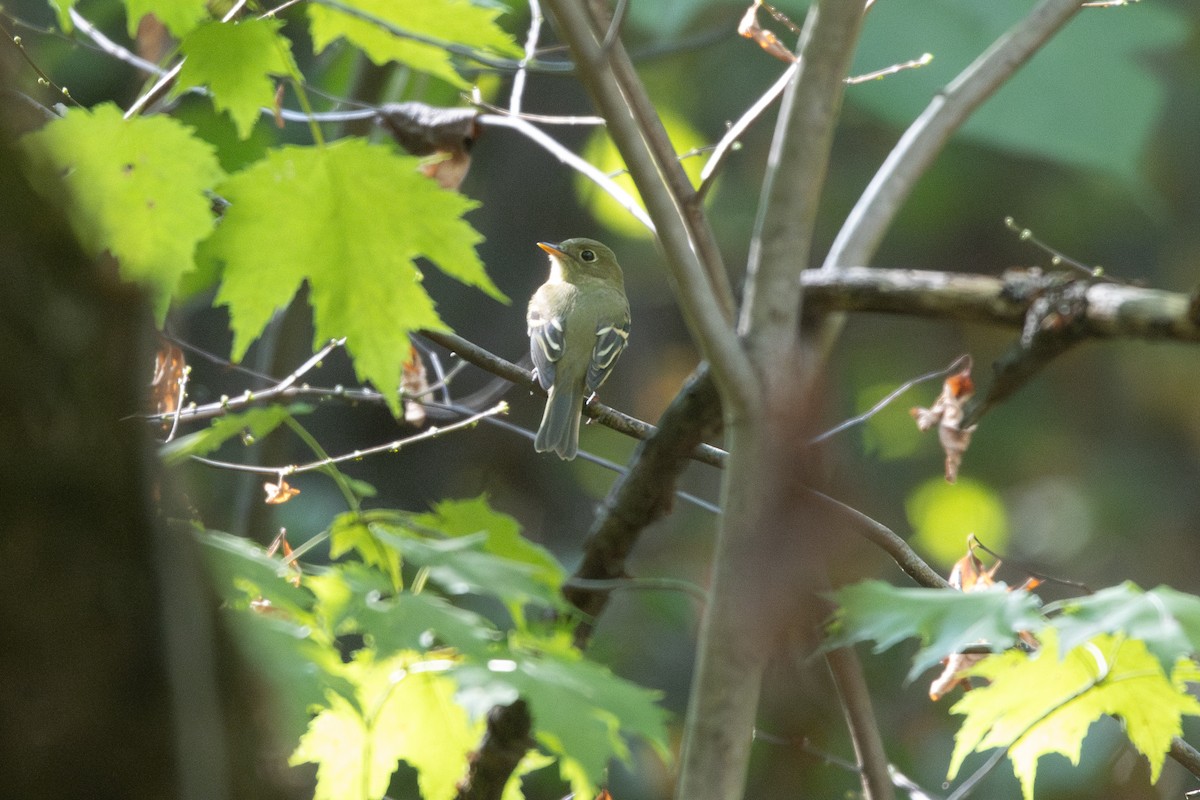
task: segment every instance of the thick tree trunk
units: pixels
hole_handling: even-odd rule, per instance
[[[23,178],[4,121],[0,120],[0,703],[0,798],[93,799],[273,797],[254,777],[259,743],[246,736],[248,700],[226,649],[217,646],[215,611],[186,525],[165,529],[155,515],[159,477],[145,425],[128,417],[140,411],[153,364],[152,325],[140,293],[117,281],[111,265],[98,266],[80,252],[61,214],[43,204]]]

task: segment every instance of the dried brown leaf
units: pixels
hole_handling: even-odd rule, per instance
[[[424,364],[418,352],[413,347],[410,357],[403,365],[401,377],[401,388],[405,401],[405,421],[414,426],[423,426],[426,421],[426,412],[419,399],[429,392],[429,385]]]
[[[264,489],[266,494],[265,501],[266,504],[282,504],[287,502],[293,497],[299,494],[300,490],[293,487],[282,478],[278,484],[270,483],[264,483]],[[290,551],[290,547],[285,553]],[[284,543],[286,548],[286,539]]]
[[[948,483],[955,483],[964,454],[977,427],[973,425],[965,429],[961,428],[965,403],[973,396],[974,386],[970,376],[971,364],[969,360],[963,371],[950,376],[944,382],[942,392],[930,408],[913,407],[910,412],[920,431],[925,432],[937,424],[940,443],[945,453],[945,476]]]

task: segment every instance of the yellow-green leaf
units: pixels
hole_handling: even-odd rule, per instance
[[[337,516],[330,527],[330,559],[336,559],[349,552],[356,552],[364,563],[380,568],[389,578],[393,587],[398,589],[401,585],[401,561],[399,552],[376,537],[367,523],[354,513],[347,513]]]
[[[1026,800],[1032,800],[1038,760],[1045,754],[1059,753],[1078,765],[1082,742],[1091,724],[1104,714],[1119,717],[1133,746],[1149,759],[1152,780],[1157,780],[1173,736],[1180,735],[1182,715],[1200,715],[1200,703],[1183,689],[1183,680],[1196,671],[1183,662],[1169,679],[1141,641],[1106,635],[1098,636],[1058,658],[1057,632],[1045,628],[1039,635],[1041,649],[1035,654],[1012,651],[982,660],[969,674],[990,680],[990,684],[967,693],[950,711],[965,716],[950,764],[949,777],[954,778],[968,754],[997,747],[1007,748]]]
[[[284,21],[273,19],[250,19],[236,24],[213,21],[201,25],[185,36],[180,45],[181,52],[186,56],[173,92],[175,96],[192,87],[207,86],[216,109],[228,111],[242,139],[248,138],[264,107],[270,107],[274,101],[274,84],[269,75],[293,75],[299,72],[292,57],[288,41],[278,34]]]
[[[344,38],[360,48],[375,63],[399,62],[463,88],[468,86],[455,71],[448,52],[441,44],[457,44],[487,52],[516,56],[521,52],[513,39],[495,24],[500,10],[463,0],[341,0],[348,11],[317,3],[308,6],[314,50],[321,51],[338,38]]]
[[[382,798],[400,759],[416,769],[423,800],[450,800],[472,749],[477,746],[483,723],[471,724],[464,709],[453,701],[456,683],[442,674],[437,663],[422,660],[418,653],[404,653],[376,662],[366,650],[346,668],[346,675],[356,687],[354,703],[331,690],[327,695],[328,705],[316,715],[289,762],[294,765],[309,762],[318,764],[316,800],[343,800],[347,798]]]
[[[207,193],[223,176],[212,146],[194,137],[191,129],[165,116],[138,117],[125,121],[116,105],[104,104],[91,109],[74,109],[21,140],[35,187],[62,205],[84,250],[95,258],[106,252],[116,258],[122,277],[148,289],[158,319],[161,323],[182,274],[193,268],[196,244],[213,230],[213,218]]]
[[[153,15],[176,37],[184,36],[201,22],[209,17],[206,0],[125,0],[129,38],[135,38],[141,18],[147,15]]]
[[[474,247],[483,238],[461,217],[477,204],[454,192],[444,190],[418,172],[418,160],[360,140],[344,140],[325,147],[286,147],[269,152],[265,158],[226,180],[217,191],[231,203],[216,231],[201,247],[198,258],[223,264],[223,279],[215,302],[228,305],[234,335],[233,358],[240,359],[277,310],[287,305],[303,282],[308,281],[315,325],[315,343],[345,336],[359,379],[372,382],[399,415],[399,390],[401,367],[410,355],[409,332],[419,329],[446,329],[424,287],[414,259],[424,256],[448,274],[499,299],[505,299],[485,273]]]

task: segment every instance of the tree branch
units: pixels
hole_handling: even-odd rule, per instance
[[[831,649],[825,653],[825,659],[835,684],[857,758],[865,798],[892,798],[895,794],[887,757],[880,735],[880,730],[873,711],[869,690],[857,655],[851,647]]]
[[[764,374],[795,350],[802,289],[795,276],[807,263],[812,241],[812,231],[827,170],[833,135],[863,15],[863,5],[855,2],[814,3],[806,20],[799,46],[801,67],[785,92],[768,161],[748,262],[747,287],[738,330],[748,338],[760,374]]]
[[[684,222],[687,227],[700,262],[708,278],[710,289],[729,320],[733,318],[735,307],[732,289],[715,236],[703,211],[702,198],[683,168],[678,155],[644,87],[637,76],[630,58],[619,38],[612,38],[620,23],[597,19],[598,26],[608,30],[603,47],[609,54],[613,74],[657,165],[661,179],[678,205]]]
[[[824,310],[884,312],[940,319],[1022,326],[1033,300],[1029,295],[1030,273],[1016,272],[1000,277],[932,271],[846,267],[835,271],[807,270],[801,274],[807,302]],[[1088,285],[1083,297],[1085,306],[1076,321],[1085,337],[1105,339],[1122,338],[1200,342],[1200,322],[1190,310],[1187,294],[1120,284],[1098,282]]]
[[[920,177],[924,175],[947,142],[977,108],[999,88],[1080,9],[1080,0],[1042,0],[1023,20],[1007,32],[938,94],[905,132],[876,174],[845,221],[821,268],[831,271],[847,265],[869,263],[888,228]]]
[[[578,74],[607,122],[609,132],[622,156],[654,222],[666,257],[684,318],[706,358],[712,365],[714,377],[727,406],[752,407],[756,387],[745,355],[706,270],[696,252],[680,197],[675,197],[659,175],[659,167],[636,117],[606,55],[586,10],[578,0],[547,0],[546,4],[556,18],[561,34],[574,52]]]
[[[616,481],[598,510],[584,545],[584,557],[570,580],[607,580],[625,577],[625,561],[644,528],[671,511],[677,479],[687,463],[688,456],[710,435],[715,435],[721,423],[721,407],[714,384],[709,378],[707,368],[702,366],[690,379],[659,420],[657,432],[638,446],[631,460],[629,469]],[[576,628],[575,642],[578,647],[585,647],[593,629],[593,620],[605,609],[610,593],[568,586],[562,591],[565,597],[589,617]]]

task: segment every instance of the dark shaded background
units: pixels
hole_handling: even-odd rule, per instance
[[[1080,128],[1080,114],[1065,104],[1057,118],[1030,118],[1044,149],[1004,135],[959,137],[920,183],[873,265],[993,273],[1050,260],[1002,225],[1010,215],[1065,253],[1123,279],[1188,293],[1200,282],[1200,23],[1190,0],[1145,2],[1141,6],[1084,13],[1111,15],[1111,27],[1093,35],[1090,75],[1051,74],[1021,88],[1031,105],[1060,78],[1081,107],[1101,109],[1114,128]],[[1126,580],[1200,593],[1196,538],[1200,530],[1200,352],[1181,344],[1085,343],[984,420],[963,465],[962,505],[950,546],[973,531],[1010,557],[1003,577],[1018,583],[1030,569],[1099,587]],[[525,351],[523,301],[544,278],[547,264],[534,242],[583,235],[603,238],[620,254],[632,300],[634,325],[630,348],[604,391],[604,402],[654,421],[696,362],[660,259],[649,241],[609,230],[587,208],[574,175],[515,132],[493,129],[478,142],[463,192],[483,203],[468,219],[488,240],[479,249],[495,281],[515,302],[504,307],[429,270],[427,284],[447,322],[460,334],[514,361]],[[347,472],[378,487],[377,505],[419,509],[441,498],[489,494],[494,505],[518,518],[528,534],[573,566],[596,503],[613,480],[610,472],[581,460],[568,464],[534,454],[528,439],[486,426],[348,467]],[[624,35],[655,100],[711,143],[776,77],[783,66],[733,33],[744,6],[719,2],[635,2]],[[972,352],[981,378],[1016,333],[991,327],[864,315],[853,317],[832,358],[824,414],[828,425],[860,412],[901,382]],[[841,497],[908,537],[919,526],[906,510],[919,489],[940,482],[941,454],[932,437],[917,438],[907,407],[931,402],[938,388],[927,384],[826,448],[825,463]],[[699,608],[685,595],[632,593],[615,597],[601,621],[591,652],[623,675],[666,692],[665,704],[683,717]],[[864,658],[890,756],[905,773],[934,792],[940,791],[957,721],[926,698],[926,679],[904,686],[905,649]],[[284,525],[294,545],[318,533],[342,502],[333,484],[317,474],[298,477],[301,498],[269,513],[260,505],[260,486],[233,474],[187,468],[188,493],[209,525],[267,541]],[[818,234],[819,256],[902,129],[868,92],[906,93],[915,73],[849,90]],[[1177,797],[1195,782],[1169,762],[1158,790],[1146,792],[1146,764],[1123,742],[1116,722],[1096,724],[1077,770],[1054,757],[1040,765],[1038,788],[1045,798]],[[728,163],[709,209],[736,284],[744,260],[774,117],[760,121]],[[797,681],[824,683],[823,665],[801,661],[777,666],[765,687],[762,729],[850,759],[832,695],[827,708],[796,708]],[[129,68],[72,42],[19,28],[38,63],[86,105],[112,98],[127,106],[140,85]],[[302,40],[295,52],[310,80],[339,96],[458,104],[455,91],[330,52],[314,58]],[[704,580],[715,519],[682,501],[672,516],[647,531],[630,566],[632,574]],[[840,796],[857,786],[856,777],[792,746],[759,744],[749,797]],[[405,431],[382,409],[330,406],[313,415],[310,427],[331,454],[392,440]],[[231,129],[207,123],[207,100],[189,97],[177,112],[220,146],[224,167],[232,170],[281,136],[304,142],[303,125],[281,133],[263,123],[248,144],[235,144]],[[226,318],[202,286],[168,320],[174,334],[219,355],[229,351]],[[246,360],[261,369],[284,375],[310,352],[306,313],[294,310]],[[525,109],[545,113],[591,113],[585,94],[568,76],[531,75]],[[873,576],[903,581],[895,567],[864,543],[835,567],[837,583]],[[613,794],[623,800],[664,796],[663,770],[647,755],[636,778],[614,771]],[[193,399],[202,402],[247,388],[238,375],[194,358]],[[220,457],[281,465],[307,456],[295,441],[272,438],[250,450],[230,444]],[[1136,18],[1144,6],[1170,34],[1130,60],[1115,58],[1111,37],[1143,35]],[[1130,118],[1126,104],[1142,106],[1122,78],[1131,69],[1150,76],[1164,94],[1148,120]],[[868,32],[867,41],[919,39],[923,15],[945,15],[958,6],[928,1],[907,6],[912,28]],[[621,463],[633,449],[630,440],[594,427],[584,431],[583,447]],[[1110,164],[1092,146],[1140,124],[1151,132],[1136,149],[1114,146]],[[715,501],[717,471],[697,464],[686,474],[685,489]],[[513,390],[511,421],[531,429],[540,414],[540,401]],[[80,9],[120,41],[125,20],[102,4],[83,3]],[[976,796],[1014,797],[1017,785],[1003,764]],[[40,4],[28,0],[7,5],[10,13],[40,26],[52,18]],[[334,357],[312,382],[351,383],[347,365]],[[508,99],[508,77],[481,74],[479,83],[496,103]],[[999,529],[984,520],[977,497],[999,502],[1006,522]],[[468,368],[454,384],[460,395],[486,383],[488,377]],[[523,41],[528,11],[518,2],[505,24]],[[897,56],[863,52],[862,70],[884,66]],[[588,130],[554,129],[570,145],[582,147]],[[964,44],[934,40],[918,46],[936,55]],[[20,74],[22,89],[44,101],[29,74]],[[1015,20],[1028,3],[997,3]],[[1050,585],[1048,598],[1070,591]]]

